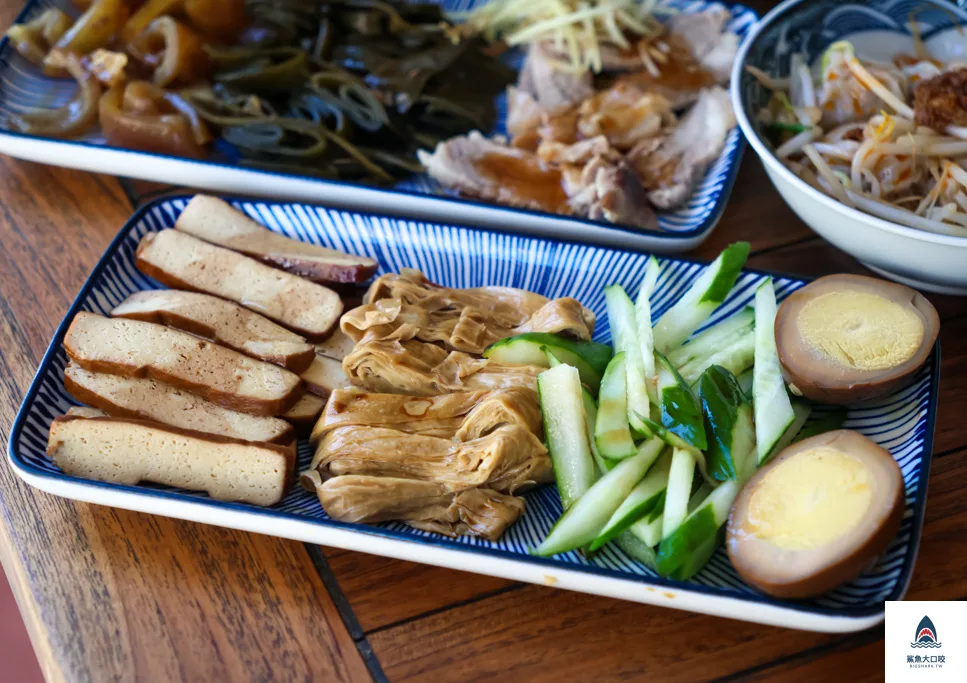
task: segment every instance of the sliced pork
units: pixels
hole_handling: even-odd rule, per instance
[[[541,44],[534,44],[529,49],[520,73],[517,86],[519,90],[530,95],[540,108],[549,113],[577,103],[593,95],[594,91],[591,73],[573,74],[555,67],[553,52]]]
[[[727,135],[736,122],[729,97],[724,89],[716,87],[702,91],[696,103],[683,118],[680,123],[655,151],[637,156],[630,160],[645,186],[649,191],[648,197],[653,205],[659,208],[671,208],[679,206],[689,197],[709,166],[721,153]]]

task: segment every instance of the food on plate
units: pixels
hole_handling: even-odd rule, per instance
[[[367,290],[363,305],[345,314],[340,323],[342,331],[355,341],[388,335],[403,327],[414,328],[414,337],[423,341],[438,342],[453,350],[480,354],[494,341],[525,332],[544,332],[555,333],[581,340],[590,340],[596,319],[592,312],[570,296],[552,300],[523,290],[503,287],[483,287],[462,289],[443,287],[427,280],[420,271],[405,268],[400,274],[387,274],[378,278]]]
[[[139,270],[170,287],[194,290],[211,294],[236,302],[267,317],[312,341],[324,339],[338,321],[343,309],[339,296],[332,290],[299,277],[267,266],[256,260],[227,249],[210,244],[178,230],[169,229],[144,235],[138,247],[136,264]]]
[[[792,55],[789,76],[782,79],[750,67],[749,71],[773,94],[759,114],[759,125],[774,144],[777,158],[807,183],[844,204],[886,220],[940,234],[967,236],[967,174],[961,166],[967,155],[967,104],[961,94],[967,72],[962,61],[941,61],[915,35],[916,55],[897,54],[889,64],[856,57],[853,45],[845,40],[832,44],[823,55],[817,72],[812,71],[802,55]]]
[[[748,254],[748,244],[731,245],[685,289],[658,320],[653,320],[651,301],[662,279],[660,263],[652,257],[645,264],[636,301],[618,284],[603,291],[615,352],[604,372],[597,398],[588,389],[578,368],[585,359],[546,345],[537,381],[546,440],[564,513],[533,552],[543,557],[578,550],[591,554],[610,543],[664,576],[684,581],[699,572],[723,542],[729,524],[729,555],[749,584],[784,598],[818,595],[856,577],[895,534],[903,507],[903,480],[890,453],[859,433],[839,430],[846,417],[845,409],[821,410],[811,422],[812,405],[788,394],[780,364],[782,323],[771,278],[762,278],[755,289],[755,307],[738,309],[708,325],[735,287]],[[786,536],[809,540],[798,556],[774,539]],[[836,327],[849,324],[827,316],[823,320]],[[852,282],[854,276],[833,276],[824,279]],[[916,311],[911,296],[898,299]],[[751,528],[763,538],[748,542]]]
[[[325,400],[310,392],[306,392],[293,407],[280,416],[293,426],[299,438],[304,438],[309,435],[325,406]]]
[[[309,367],[299,375],[305,384],[308,391],[324,399],[328,397],[332,390],[346,384],[346,375],[340,361],[320,355],[315,355]]]
[[[926,298],[906,286],[858,275],[830,275],[817,280],[790,295],[779,308],[775,326],[775,339],[783,374],[793,392],[823,403],[848,404],[883,397],[912,380],[931,352],[939,332],[939,314]]]
[[[207,242],[234,250],[317,283],[335,283],[362,282],[370,278],[377,270],[377,262],[367,257],[355,256],[313,244],[295,240],[269,230],[219,198],[206,195],[195,195],[178,217],[175,228]]]
[[[338,320],[343,305],[337,294],[315,283],[172,229],[147,235],[139,245],[138,268],[166,282],[208,291],[153,290],[134,293],[113,309],[111,319],[87,312],[77,313],[63,340],[70,361],[64,373],[65,389],[88,406],[70,408],[67,419],[98,418],[110,427],[74,425],[61,427],[62,444],[52,430],[48,448],[66,472],[120,484],[146,481],[208,492],[214,497],[269,506],[279,501],[295,465],[295,436],[307,437],[326,404],[323,397],[348,382],[339,359],[322,356],[304,337],[260,315],[271,315],[292,327],[310,327],[324,350],[334,354],[350,351],[354,343],[340,332],[335,339],[324,336]],[[481,418],[469,425],[475,439],[505,423],[493,416],[489,423]],[[218,203],[195,203],[192,221],[206,223],[203,209],[226,218]],[[117,470],[113,458],[131,458],[131,462]],[[279,447],[285,447],[286,463],[278,468]],[[172,453],[164,451],[167,442],[174,444]],[[326,256],[338,262],[338,251]],[[446,518],[457,524],[452,510]],[[363,260],[345,255],[346,262]]]
[[[47,452],[56,466],[69,475],[122,484],[133,485],[144,481],[206,492],[214,499],[272,506],[282,499],[294,467],[294,452],[290,447],[273,444],[249,442],[217,435],[194,432],[152,422],[117,418],[56,417],[51,426]]]
[[[551,468],[546,449],[528,428],[516,424],[505,424],[484,436],[465,442],[436,437],[405,433],[386,428],[349,426],[336,428],[328,432],[319,442],[310,468],[319,472],[325,478],[347,474],[377,475],[423,479],[445,483],[457,488],[485,487],[508,493],[550,480]]]
[[[582,340],[572,340],[557,334],[541,332],[529,332],[499,340],[485,349],[482,356],[500,363],[512,365],[524,364],[542,367],[551,367],[546,351],[550,350],[556,358],[577,368],[581,377],[581,381],[590,387],[593,391],[597,391],[602,376],[613,355],[612,349],[606,345]]]
[[[518,207],[656,229],[655,209],[676,209],[684,203],[724,147],[726,137],[736,122],[727,93],[719,85],[726,83],[739,41],[725,29],[730,13],[720,8],[672,17],[665,25],[655,22],[636,37],[632,25],[607,25],[634,8],[602,2],[598,7],[578,6],[570,14],[562,5],[530,4],[509,0],[487,4],[470,17],[465,27],[497,33],[547,13],[544,18],[512,35],[509,41],[531,43],[516,86],[508,90],[507,130],[511,137],[485,137],[479,130],[439,143],[432,153],[419,151],[420,161],[435,180],[464,194]],[[588,33],[571,47],[569,64],[564,64],[555,40],[576,40],[579,33]],[[597,31],[605,30],[621,43],[598,45]],[[595,83],[590,71],[610,71],[615,77]],[[507,14],[493,14],[497,5],[509,5]],[[680,120],[674,111],[695,104]]]
[[[414,155],[417,148],[475,128],[489,129],[495,124],[495,96],[513,79],[513,72],[484,50],[484,41],[467,37],[460,40],[438,6],[393,1],[367,4],[299,2],[268,3],[257,0],[156,0],[133,8],[122,0],[93,0],[75,20],[59,10],[49,10],[8,32],[16,51],[49,76],[69,72],[80,84],[75,102],[60,109],[30,109],[11,120],[21,132],[72,138],[100,129],[111,145],[197,158],[213,155],[235,164],[326,177],[385,183],[420,170]],[[135,93],[152,92],[148,106]]]
[[[283,419],[251,415],[225,408],[189,392],[150,378],[124,377],[85,370],[71,362],[65,370],[64,384],[68,392],[76,399],[113,417],[154,421],[182,429],[220,435],[235,439],[289,445],[295,437],[293,427]]]
[[[143,321],[107,318],[82,311],[76,315],[65,336],[64,345],[70,359],[85,370],[131,377],[148,377],[183,388],[225,408],[262,416],[278,415],[291,408],[302,394],[303,386],[298,376],[280,367],[257,360],[183,332]]]
[[[339,329],[335,329],[327,339],[315,345],[316,354],[332,359],[342,361],[353,349],[355,342],[347,335]]]
[[[889,452],[856,431],[839,430],[806,439],[784,450],[777,458],[757,472],[741,490],[729,515],[727,545],[729,556],[742,578],[759,589],[776,597],[801,598],[819,595],[858,576],[896,535],[904,512],[904,485],[901,470]]]
[[[458,392],[430,397],[421,397],[397,394],[378,394],[361,392],[355,389],[338,389],[333,392],[323,414],[313,430],[310,440],[316,443],[327,433],[338,427],[353,425],[390,428],[401,432],[467,441],[486,435],[504,424],[517,424],[525,427],[535,434],[540,433],[542,424],[541,415],[532,390],[510,389],[491,391]]]
[[[237,304],[217,297],[199,293],[175,290],[154,290],[134,293],[111,311],[112,316],[162,324],[189,332],[245,354],[283,367],[297,373],[305,371],[316,357],[315,349],[304,338]]]
[[[394,520],[404,520],[407,524],[416,528],[449,536],[471,535],[495,541],[517,520],[524,510],[524,499],[489,489],[474,488],[456,491],[446,484],[415,479],[359,475],[346,475],[323,481],[314,470],[305,475],[314,485],[323,506],[332,517],[347,522],[372,523]]]

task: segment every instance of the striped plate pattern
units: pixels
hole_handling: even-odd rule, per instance
[[[235,205],[270,228],[289,237],[372,257],[380,263],[380,273],[418,267],[433,281],[455,287],[498,285],[523,288],[551,297],[574,296],[595,311],[599,322],[595,338],[605,343],[610,340],[602,289],[616,281],[635,294],[643,275],[647,256],[617,250],[339,211],[306,205],[241,201]],[[822,613],[859,615],[882,611],[882,600],[899,598],[910,578],[923,516],[927,468],[930,460],[940,352],[936,351],[911,386],[874,405],[850,411],[847,427],[859,430],[890,450],[901,466],[906,486],[906,511],[900,532],[877,563],[862,577],[820,599],[794,605],[795,609]],[[133,292],[160,286],[136,270],[133,256],[142,235],[172,226],[186,202],[185,197],[157,201],[141,210],[121,232],[85,286],[51,344],[11,433],[10,456],[16,468],[34,473],[74,481],[55,468],[45,453],[50,422],[75,403],[63,388],[63,373],[67,360],[61,344],[66,327],[78,309],[106,314]],[[514,556],[523,561],[564,565],[599,574],[678,586],[685,584],[657,579],[652,572],[610,546],[589,560],[574,552],[543,561],[526,555],[543,538],[562,511],[555,487],[547,486],[526,495],[527,513],[496,543],[473,538],[449,539],[394,523],[364,528],[373,533],[481,553]],[[141,495],[196,499],[218,508],[242,509],[253,514],[274,516],[279,530],[291,519],[307,519],[321,525],[362,528],[329,520],[315,497],[297,487],[273,510],[208,500],[207,496],[159,486],[124,487],[111,484],[95,485],[134,491]],[[708,591],[760,602],[786,605],[760,595],[740,581],[721,548],[702,572],[687,584],[691,590]],[[652,304],[658,316],[684,292],[704,268],[701,264],[665,258]],[[763,274],[744,272],[728,300],[708,323],[712,324],[751,303]],[[776,293],[781,298],[803,285],[802,281],[775,276]],[[305,468],[312,456],[308,443],[299,447],[300,469]]]
[[[729,133],[722,153],[706,172],[705,176],[685,205],[677,211],[659,214],[659,225],[662,231],[682,236],[701,235],[711,231],[723,211],[736,176],[744,147],[744,141],[737,127]],[[32,108],[61,106],[71,98],[76,86],[71,79],[48,79],[12,49],[5,39],[0,47],[0,133],[10,131],[9,116]],[[452,197],[458,196],[426,176],[415,176],[398,183],[395,189],[411,193]],[[757,20],[756,13],[741,5],[729,5],[732,16],[727,28],[743,38]],[[30,0],[17,21],[28,21],[50,7],[58,7],[71,14],[78,14],[69,0]],[[663,3],[668,11],[694,13],[713,7],[726,7],[721,2],[670,0]],[[219,144],[212,154],[210,162],[213,166],[235,165],[239,156],[227,143]],[[448,12],[458,13],[467,11],[487,0],[439,0]],[[507,98],[501,95],[498,99],[498,122],[495,132],[503,132]],[[85,144],[104,145],[104,139],[98,132],[80,139]],[[520,64],[520,53],[510,55],[511,61]],[[610,222],[588,221],[610,227]]]

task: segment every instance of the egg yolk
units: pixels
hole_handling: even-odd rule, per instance
[[[806,550],[826,545],[851,532],[863,519],[871,505],[873,482],[872,474],[863,462],[850,454],[826,447],[799,453],[778,464],[767,473],[757,485],[750,498],[745,529],[758,538],[786,550]]]
[[[824,294],[808,301],[797,316],[797,326],[804,341],[814,351],[847,368],[871,371],[883,370],[898,366],[912,358],[922,343],[924,332],[922,322],[914,312],[884,297],[872,293],[859,291],[838,291]]]

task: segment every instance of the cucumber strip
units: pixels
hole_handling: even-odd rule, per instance
[[[563,362],[578,369],[582,382],[590,387],[592,392],[596,393],[602,376],[612,356],[612,350],[607,345],[584,341],[572,341],[554,334],[533,332],[519,335],[500,340],[491,345],[484,352],[482,356],[500,363],[518,365],[525,364],[548,368],[548,362],[542,348],[547,347],[553,350],[556,357]]]
[[[636,416],[637,413],[647,414],[650,403],[647,390],[647,381],[641,353],[635,307],[623,288],[619,285],[612,285],[604,289],[608,317],[616,354],[624,353],[625,359],[627,414],[625,420],[639,433],[647,433]]]
[[[758,466],[763,465],[774,452],[776,444],[795,418],[782,376],[779,362],[774,330],[777,307],[772,280],[768,278],[756,291],[755,300],[756,333],[753,388]]]
[[[619,535],[615,540],[617,546],[630,557],[652,570],[656,570],[656,555],[652,545],[647,544],[637,535],[629,530]]]
[[[734,375],[738,375],[753,367],[754,361],[755,339],[754,332],[750,329],[747,334],[737,339],[714,354],[696,359],[677,368],[685,381],[691,385],[695,383],[705,370],[714,365],[721,366]]]
[[[699,379],[699,393],[702,403],[708,441],[708,447],[705,454],[709,478],[721,481],[740,478],[740,473],[745,475],[745,460],[755,446],[755,433],[751,406],[736,379],[729,371],[713,364]]]
[[[610,471],[602,477],[564,513],[551,529],[548,535],[540,545],[531,552],[545,557],[569,551],[589,544],[597,537],[607,522],[654,462],[662,447],[645,444],[636,455],[621,461]]]
[[[807,421],[812,411],[812,407],[804,400],[792,400],[792,407],[794,418],[787,429],[776,443],[774,447],[774,453],[778,454],[793,442]]]
[[[726,298],[746,261],[750,248],[747,242],[738,242],[727,247],[667,312],[659,320],[654,329],[654,346],[657,351],[666,353],[678,348],[689,338]]]
[[[656,352],[658,388],[662,425],[669,431],[675,434],[695,449],[704,451],[707,444],[701,405],[694,392],[665,357],[660,352]]]
[[[650,299],[655,289],[660,271],[660,264],[655,257],[651,256],[647,263],[642,284],[635,302],[635,315],[638,333],[638,340],[643,370],[647,382],[646,389],[649,399],[653,404],[658,405],[658,400],[655,379],[654,345]],[[647,415],[648,411],[641,411],[643,415]]]
[[[660,510],[656,510],[659,514],[653,518],[639,520],[627,530],[649,546],[653,548],[659,544],[661,540],[663,524],[663,515]]]
[[[692,577],[700,571],[708,562],[714,554],[716,549],[724,543],[725,531],[725,527],[721,527],[717,533],[703,544],[686,556],[685,561],[676,570],[669,574],[667,578],[684,581]]]
[[[632,456],[637,452],[629,427],[627,415],[626,374],[626,355],[622,352],[615,355],[605,372],[600,388],[597,417],[595,424],[594,440],[601,457],[612,459],[620,459]]]
[[[594,399],[586,388],[582,385],[582,395],[585,418],[585,422],[591,454],[600,474],[604,474],[613,467],[614,461],[606,461],[598,452],[594,439],[594,430],[597,414],[597,406]],[[549,347],[542,347],[547,359],[549,368],[553,368],[564,364]]]
[[[700,563],[691,562],[687,572],[681,573],[679,571],[689,558],[702,550],[710,540],[717,540],[719,529],[726,523],[730,509],[741,488],[740,482],[731,479],[710,492],[684,520],[672,534],[662,539],[657,558],[657,571],[664,576],[675,574],[676,578],[687,578],[697,572],[708,558]]]
[[[671,461],[671,453],[666,453],[634,488],[604,527],[602,531],[589,547],[589,551],[593,552],[626,530],[639,520],[648,517],[663,502]],[[658,439],[651,439],[642,447],[656,448],[658,454],[665,448],[665,444]]]
[[[662,539],[666,538],[674,532],[685,518],[687,514],[687,507],[690,496],[696,461],[692,453],[684,449],[675,448],[673,452],[663,512]]]
[[[565,510],[569,509],[581,496],[591,488],[597,478],[595,466],[591,453],[586,426],[581,384],[578,371],[570,365],[561,365],[538,374],[537,384],[546,437],[559,494]]]
[[[746,307],[697,335],[687,343],[667,354],[670,362],[679,368],[685,365],[717,353],[723,348],[731,345],[737,340],[754,331],[755,318],[753,309],[750,305]]]
[[[806,424],[793,439],[792,443],[821,434],[841,428],[848,416],[848,412],[845,407],[835,406],[831,412],[818,418],[818,419]]]

